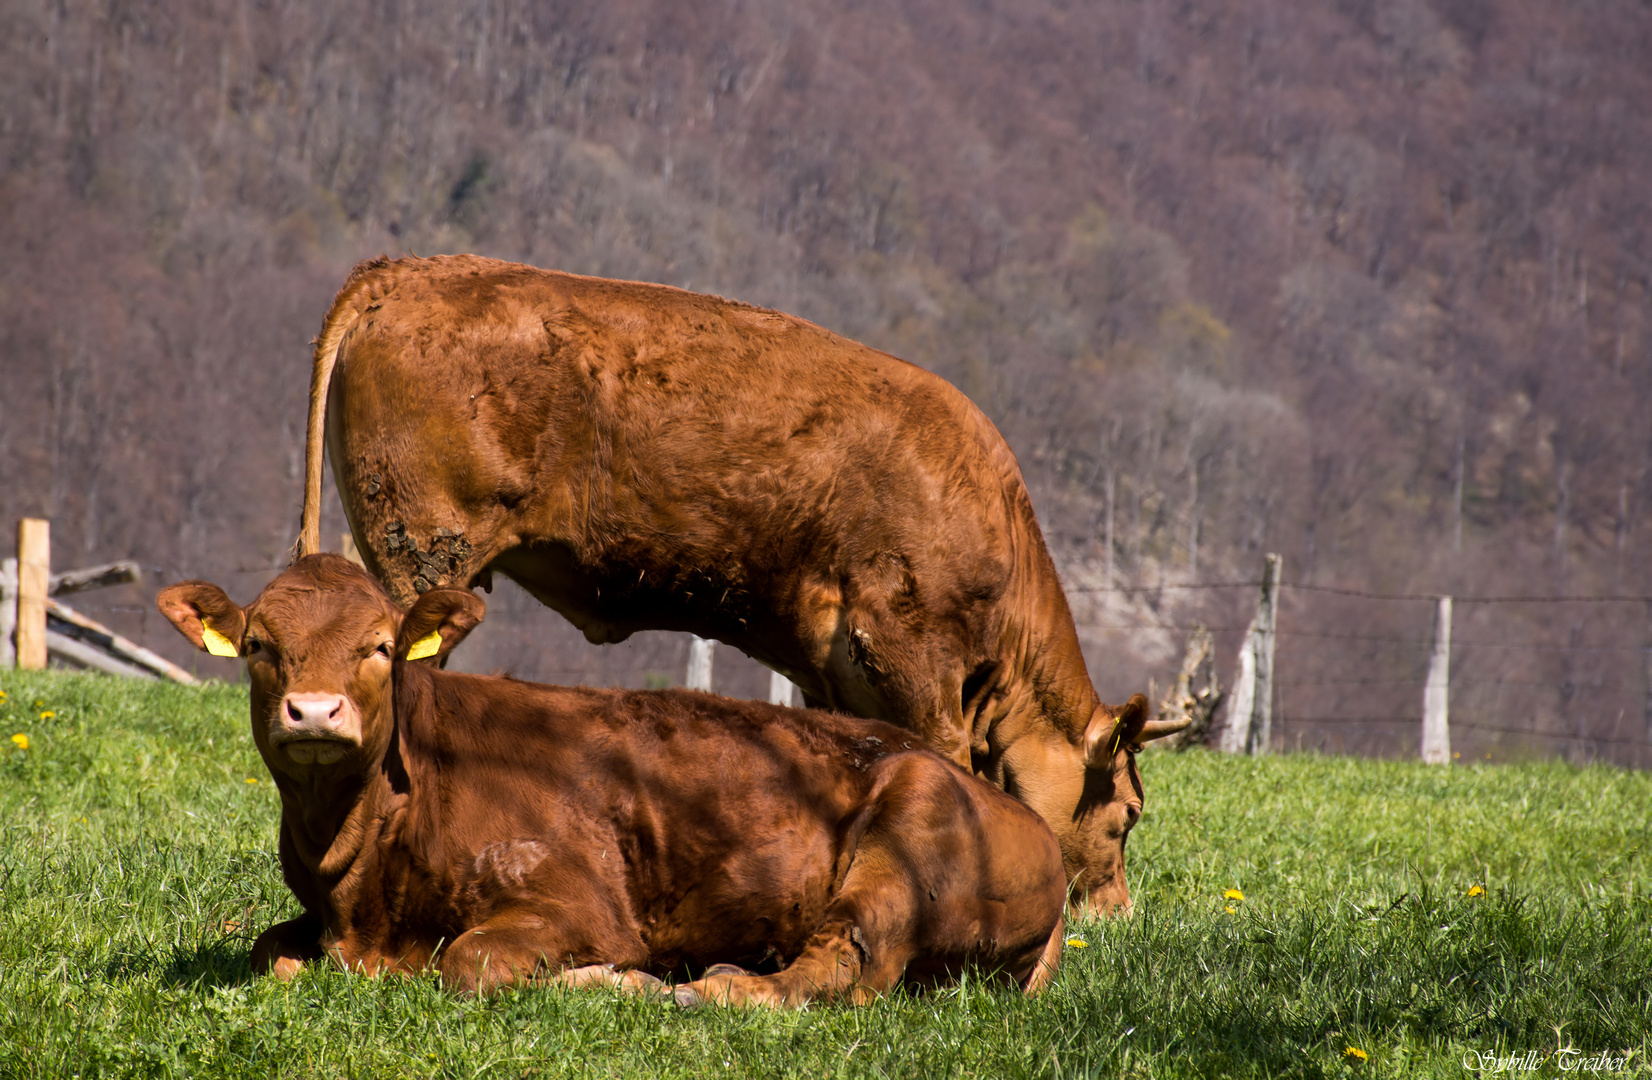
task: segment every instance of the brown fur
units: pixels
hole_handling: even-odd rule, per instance
[[[1102,706],[1088,677],[1069,609],[1012,453],[983,413],[940,377],[790,316],[663,286],[580,277],[470,256],[365,262],[341,289],[316,344],[301,554],[318,552],[323,432],[351,527],[367,565],[403,605],[429,587],[488,585],[495,570],[511,577],[598,642],[616,642],[641,629],[687,630],[731,644],[795,681],[810,704],[893,723],[918,733],[931,748],[1033,804],[1055,830],[1079,899],[1107,910],[1128,904],[1123,842],[1140,809],[1141,785],[1121,732],[1141,709]]]
[[[917,745],[911,733],[877,722],[682,691],[640,692],[556,687],[448,672],[399,658],[432,629],[442,638],[437,664],[481,618],[482,601],[466,591],[431,590],[405,615],[369,576],[336,555],[301,558],[243,611],[212,584],[188,581],[163,590],[158,606],[198,646],[202,617],[238,642],[249,668],[253,736],[281,795],[280,864],[305,913],[265,931],[254,944],[254,967],[286,977],[321,956],[369,974],[437,969],[449,987],[467,993],[533,980],[657,989],[656,976],[700,976],[675,990],[678,1001],[787,1005],[832,998],[859,1001],[905,981],[921,985],[971,966],[1000,974],[1031,992],[1048,982],[1059,956],[1065,879],[1055,838],[1032,811]]]

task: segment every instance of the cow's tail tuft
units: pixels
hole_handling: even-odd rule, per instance
[[[291,554],[291,561],[321,552],[320,529],[323,461],[325,448],[326,409],[331,380],[343,340],[361,316],[357,300],[369,286],[370,272],[387,265],[389,261],[381,258],[362,263],[356,267],[335,299],[314,346],[305,459],[305,485],[300,534]]]

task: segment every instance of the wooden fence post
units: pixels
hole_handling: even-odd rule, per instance
[[[1282,572],[1282,555],[1268,553],[1265,563],[1263,581],[1257,616],[1256,690],[1253,705],[1252,738],[1246,749],[1252,754],[1265,754],[1271,751],[1271,732],[1272,692],[1279,588]]]
[[[1646,607],[1647,630],[1643,638],[1643,664],[1646,684],[1645,699],[1643,706],[1647,741],[1652,744],[1652,602],[1647,602]]]
[[[1271,703],[1279,586],[1282,574],[1282,556],[1270,553],[1265,558],[1263,577],[1256,614],[1249,627],[1240,649],[1239,666],[1230,700],[1227,725],[1222,737],[1222,749],[1228,753],[1266,754],[1271,748]]]
[[[17,612],[17,558],[0,559],[0,669],[13,668],[16,662],[14,638]]]
[[[1238,665],[1228,703],[1227,723],[1223,730],[1220,746],[1223,752],[1234,754],[1245,752],[1248,738],[1255,694],[1255,629],[1253,624],[1244,637],[1238,655]]]
[[[686,688],[708,691],[712,690],[712,653],[714,642],[692,634],[686,677]]]
[[[1422,761],[1431,764],[1449,764],[1451,756],[1448,721],[1450,646],[1452,597],[1439,597],[1434,642],[1425,689],[1421,753]]]
[[[47,667],[46,604],[50,581],[50,559],[49,520],[25,517],[19,522],[18,541],[18,596],[15,634],[17,667],[26,670],[39,670]]]
[[[795,703],[794,691],[794,684],[785,676],[777,672],[771,672],[768,697],[769,703],[790,707]]]

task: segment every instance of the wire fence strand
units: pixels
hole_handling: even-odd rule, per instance
[[[1556,610],[1556,614],[1520,613],[1497,617],[1471,616],[1470,636],[1452,635],[1450,647],[1449,730],[1462,758],[1550,752],[1582,761],[1606,759],[1638,767],[1652,767],[1652,595],[1448,595],[1453,605]],[[1436,616],[1401,607],[1360,609],[1357,604],[1438,604],[1447,595],[1279,582],[1280,593],[1291,599],[1280,607],[1275,628],[1273,735],[1275,745],[1394,756],[1418,752],[1431,656],[1435,652]],[[1230,642],[1254,624],[1236,625],[1230,598],[1216,602],[1227,615],[1210,623],[1188,617],[1206,602],[1174,602],[1166,620],[1112,620],[1089,628],[1110,633],[1191,633],[1202,628]],[[1150,595],[1263,589],[1261,579],[1074,588],[1074,595]],[[1559,614],[1565,604],[1587,610],[1616,609],[1616,614]],[[1649,618],[1640,622],[1625,605],[1647,606]],[[1495,634],[1498,623],[1523,633]]]

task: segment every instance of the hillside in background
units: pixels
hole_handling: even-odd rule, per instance
[[[942,373],[983,406],[1015,447],[1078,612],[1098,690],[1111,701],[1166,678],[1195,619],[1217,628],[1224,681],[1251,592],[1163,587],[1255,579],[1263,552],[1282,552],[1287,582],[1410,595],[1642,595],[1651,592],[1641,533],[1652,518],[1652,113],[1652,12],[1642,6],[1477,0],[941,3],[604,3],[174,3],[13,1],[0,6],[0,363],[0,523],[29,513],[53,519],[55,567],[136,556],[158,580],[208,576],[248,600],[296,535],[310,337],[352,263],[377,253],[473,251],[586,273],[661,281],[785,309]],[[1498,605],[1465,614],[1466,707],[1497,745],[1499,724],[1562,738],[1532,745],[1588,755],[1645,743],[1647,614],[1638,605]],[[1431,618],[1427,605],[1356,602],[1287,593],[1281,706],[1303,744],[1409,753]],[[681,677],[682,639],[658,634],[599,651],[519,592],[499,590],[470,662],[552,679],[638,682]],[[132,589],[87,607],[174,657],[181,645]],[[718,687],[758,695],[761,672],[726,663]]]

